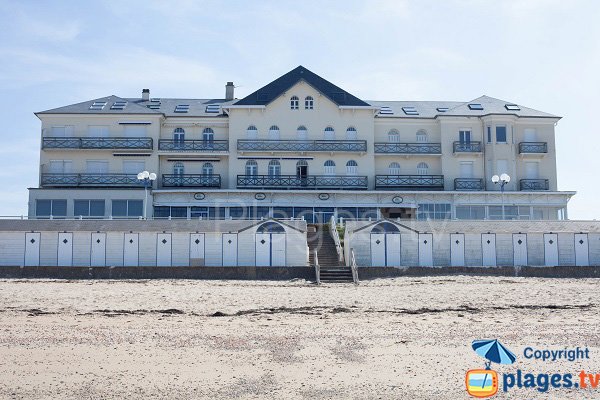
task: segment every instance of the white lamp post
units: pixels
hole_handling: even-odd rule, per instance
[[[148,171],[144,171],[139,173],[138,172],[137,179],[144,183],[145,192],[145,196],[143,210],[143,218],[147,220],[147,212],[146,212],[148,192],[148,187],[151,187],[154,180],[156,180],[157,176],[155,173],[149,173]]]
[[[502,212],[502,220],[506,219],[505,218],[504,196],[504,186],[508,183],[510,182],[510,177],[508,174],[504,173],[499,176],[497,175],[492,176],[491,180],[495,184],[500,184],[501,190]]]

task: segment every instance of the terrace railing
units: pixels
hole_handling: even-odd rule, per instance
[[[160,139],[159,142],[158,149],[163,151],[184,152],[227,152],[229,148],[229,142],[226,140],[184,140]]]
[[[349,190],[367,190],[368,178],[365,176],[329,176],[311,175],[304,177],[300,177],[296,175],[237,175],[237,188],[268,189],[280,189],[284,190],[297,189],[326,189]]]
[[[482,152],[482,146],[481,142],[477,141],[465,142],[455,141],[453,144],[453,152],[456,153],[477,153]]]
[[[137,178],[137,174],[118,174],[108,173],[104,174],[92,173],[43,173],[41,181],[42,186],[51,186],[60,187],[62,186],[71,187],[75,186],[80,187],[138,187],[143,188],[143,184]]]
[[[374,144],[375,153],[394,154],[441,154],[441,143],[402,143],[384,142],[379,143]]]
[[[547,142],[519,142],[519,154],[541,154],[548,153]]]
[[[444,175],[375,175],[375,189],[394,189],[417,190],[443,190],[444,186]]]
[[[538,191],[549,190],[549,179],[520,179],[520,191]]]
[[[221,188],[221,176],[218,174],[162,174],[162,187],[204,187]]]
[[[44,137],[42,140],[42,148],[45,149],[137,149],[152,150],[153,146],[153,139],[149,137]]]
[[[264,151],[309,152],[367,152],[367,144],[365,140],[266,140],[238,139],[237,146],[238,151]]]
[[[456,178],[454,181],[454,190],[468,190],[479,191],[485,189],[483,179],[477,178]]]

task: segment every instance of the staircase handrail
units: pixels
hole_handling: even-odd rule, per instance
[[[360,283],[359,282],[358,273],[355,256],[354,250],[352,247],[350,250],[350,255],[351,261],[350,265],[352,273],[353,281],[356,284]]]
[[[338,257],[338,261],[343,264],[344,260],[344,256],[343,251],[341,244],[341,242],[337,228],[336,220],[334,216],[332,216],[330,220],[330,234],[331,236],[334,240]]]
[[[319,266],[317,250],[314,250],[314,264],[316,277],[316,281],[317,285],[320,285],[320,266]]]

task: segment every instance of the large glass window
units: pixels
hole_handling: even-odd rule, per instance
[[[433,203],[418,204],[417,215],[417,220],[426,220],[430,219],[435,220],[442,220],[451,218],[451,205],[446,203],[439,203],[441,204]]]
[[[499,220],[503,219],[503,214],[505,220],[514,220],[518,219],[518,206],[504,206],[504,212],[502,206],[488,206],[488,215],[489,219],[494,220]]]
[[[456,206],[456,219],[475,220],[485,220],[485,206]]]
[[[505,126],[496,126],[496,142],[499,143],[506,143],[507,141],[507,127]]]
[[[293,207],[274,207],[273,210],[273,218],[280,219],[288,219],[293,217]]]
[[[139,217],[143,215],[143,200],[112,200],[112,217]]]
[[[258,165],[256,161],[254,160],[248,160],[245,167],[246,175],[254,176],[258,174]]]
[[[67,201],[65,200],[54,200],[38,199],[36,202],[36,216],[41,217],[47,217],[51,216],[56,217],[66,217]]]
[[[105,200],[74,200],[74,216],[77,217],[81,216],[98,217],[103,217],[105,214]]]
[[[281,176],[281,166],[279,161],[277,160],[271,160],[268,165],[268,175],[271,177]]]

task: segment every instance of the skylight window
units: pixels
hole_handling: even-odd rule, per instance
[[[206,106],[205,112],[208,113],[217,113],[220,111],[220,107],[219,104],[210,104]]]
[[[394,113],[392,109],[390,107],[386,106],[382,106],[381,108],[380,106],[379,114],[384,115],[393,115]]]
[[[159,103],[152,103],[147,105],[147,108],[154,110],[160,109],[161,104]]]
[[[483,106],[479,103],[471,103],[468,105],[470,110],[484,110]]]
[[[151,102],[157,103],[156,102],[160,103],[161,101],[161,99],[159,98],[151,98],[150,101]]]
[[[402,107],[402,109],[406,115],[419,115],[419,114],[416,108],[412,106],[408,106],[406,107]]]
[[[437,110],[439,112],[446,112],[450,109],[447,107],[438,107]]]
[[[182,105],[177,105],[174,111],[176,113],[187,113],[189,110],[189,104],[180,104]]]
[[[512,111],[519,111],[521,110],[519,106],[515,104],[506,104],[505,107],[507,110]]]
[[[113,105],[111,106],[111,110],[122,110],[126,107],[127,103],[127,101],[115,101]]]
[[[107,102],[100,102],[96,101],[91,105],[89,109],[92,110],[101,110],[106,106]]]

